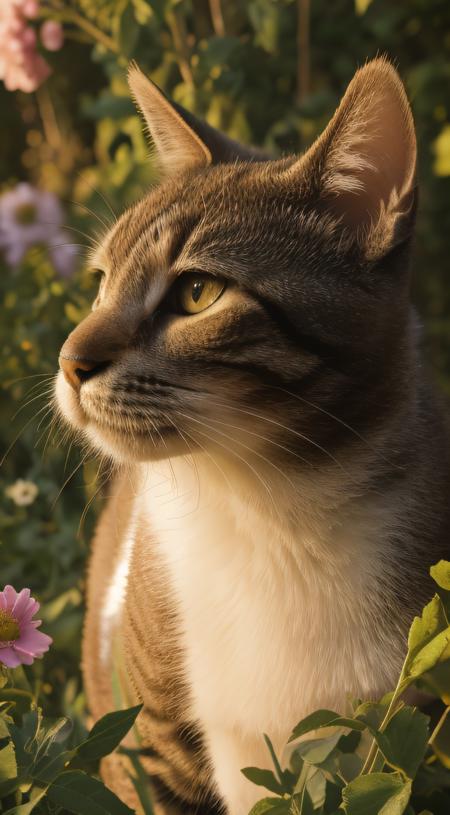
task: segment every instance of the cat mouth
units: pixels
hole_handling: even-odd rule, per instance
[[[147,418],[144,424],[137,413],[130,412],[124,413],[121,404],[110,404],[107,397],[94,396],[83,391],[84,385],[78,394],[67,384],[63,377],[59,375],[56,385],[56,398],[62,415],[72,427],[87,436],[95,448],[121,460],[131,460],[138,461],[164,458],[184,451],[185,443],[177,427],[165,417],[155,414]]]

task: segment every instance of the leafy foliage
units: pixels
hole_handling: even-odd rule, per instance
[[[124,804],[92,774],[101,758],[115,750],[134,723],[141,706],[108,714],[96,723],[90,732],[83,735],[79,742],[69,719],[63,718],[52,720],[44,717],[24,673],[14,671],[11,681],[4,681],[0,694],[0,801],[1,811],[11,815],[35,812],[40,815],[62,811],[76,815],[127,815],[133,812]],[[23,688],[14,688],[13,681],[18,681]]]
[[[450,775],[442,768],[450,766],[450,736],[448,696],[450,685],[450,661],[445,653],[450,636],[450,619],[445,609],[445,600],[450,601],[449,562],[442,561],[431,569],[432,576],[446,595],[443,601],[437,594],[411,625],[406,656],[396,689],[378,702],[354,703],[351,716],[342,716],[331,710],[319,710],[309,715],[295,726],[288,742],[293,744],[289,768],[283,769],[267,737],[274,769],[244,768],[242,772],[249,780],[276,795],[259,801],[249,815],[259,815],[266,812],[288,815],[336,815],[339,808],[349,815],[396,815],[422,813],[424,806],[435,806],[435,793],[441,786],[439,814],[450,808]],[[425,676],[432,681],[434,669],[444,667],[446,693],[441,696],[445,706],[437,723],[431,727],[429,717],[405,702],[403,695],[408,686]],[[321,737],[321,730],[327,730],[327,736]],[[303,738],[314,733],[314,738]],[[353,735],[350,743],[348,733]]]

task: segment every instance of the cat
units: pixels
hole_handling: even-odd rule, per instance
[[[117,472],[95,536],[89,569],[83,662],[88,701],[95,719],[117,706],[143,702],[135,740],[160,814],[245,815],[263,792],[239,772],[245,766],[270,767],[263,732],[280,751],[297,721],[319,706],[344,711],[349,696],[376,699],[394,684],[405,652],[406,632],[413,616],[431,593],[427,566],[450,553],[449,442],[445,414],[424,369],[420,353],[418,323],[409,301],[410,259],[417,199],[415,132],[410,108],[399,75],[387,60],[378,57],[357,71],[328,127],[304,155],[276,159],[231,141],[170,100],[132,64],[128,84],[151,134],[163,182],[118,218],[91,259],[102,280],[91,314],[72,332],[61,350],[56,394],[61,414],[86,442],[113,462]],[[115,755],[103,763],[103,777],[129,805],[140,811],[125,759]]]

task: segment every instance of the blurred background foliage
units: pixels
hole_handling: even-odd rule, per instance
[[[95,515],[102,501],[101,475],[88,454],[71,449],[47,409],[59,348],[68,332],[87,311],[95,290],[84,266],[85,253],[111,220],[156,180],[141,124],[127,93],[126,63],[133,58],[171,96],[235,138],[264,146],[276,154],[304,150],[326,123],[357,66],[379,53],[387,53],[398,66],[411,98],[419,137],[421,197],[414,267],[414,296],[424,323],[424,346],[444,390],[450,393],[450,288],[448,283],[450,248],[450,5],[448,0],[274,0],[65,0],[40,1],[37,17],[26,23],[37,28],[44,18],[61,23],[65,34],[63,46],[44,54],[52,73],[33,93],[13,92],[0,83],[0,241],[2,197],[23,181],[54,194],[64,209],[63,243],[79,253],[73,269],[52,259],[54,232],[50,228],[25,254],[21,263],[12,265],[5,251],[0,264],[0,296],[2,300],[0,370],[2,394],[0,409],[0,501],[0,585],[28,586],[42,599],[45,628],[56,641],[45,661],[33,667],[48,713],[84,715],[79,663],[85,560]],[[92,501],[92,508],[84,514],[85,502]]]

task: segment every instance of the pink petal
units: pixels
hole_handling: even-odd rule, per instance
[[[14,668],[20,665],[21,661],[19,657],[15,652],[12,647],[7,647],[5,648],[0,648],[0,661],[5,665],[10,668]]]
[[[19,664],[31,665],[36,657],[41,655],[36,655],[17,649],[15,643],[12,647],[15,654],[19,660]]]
[[[33,600],[30,600],[30,590],[27,588],[23,588],[17,595],[13,606],[11,612],[16,619],[20,621],[30,602],[33,603]]]
[[[6,604],[5,609],[11,611],[13,607],[17,597],[17,593],[13,587],[9,585],[5,586],[5,587],[3,592],[6,600]]]
[[[14,648],[19,651],[34,656],[40,655],[48,650],[52,642],[52,638],[36,629],[30,627],[25,630],[14,644]]]

